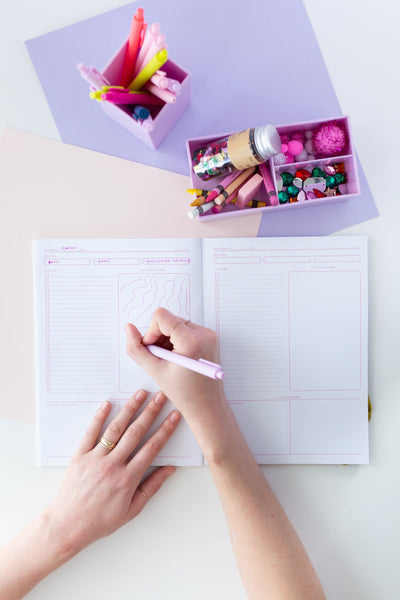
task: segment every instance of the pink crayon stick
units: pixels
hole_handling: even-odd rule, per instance
[[[223,203],[219,205],[215,205],[212,209],[212,211],[214,214],[218,214],[219,213],[224,209],[227,204],[233,203],[236,199],[237,198],[236,193],[235,194],[231,194]]]
[[[176,102],[176,98],[175,94],[174,94],[168,90],[159,88],[151,82],[147,82],[143,87],[148,91],[150,92],[167,103],[174,103]]]
[[[259,166],[259,170],[263,178],[264,183],[270,203],[273,206],[279,205],[279,201],[277,193],[273,183],[269,168],[269,166],[265,163],[261,163]]]
[[[224,193],[225,190],[227,186],[235,180],[242,172],[240,169],[239,171],[235,171],[230,174],[225,178],[222,181],[219,185],[212,189],[212,190],[207,197],[208,198],[206,199],[210,201],[215,199],[219,194]]]
[[[217,205],[222,204],[227,199],[227,195],[231,195],[233,192],[237,191],[240,186],[248,179],[250,175],[252,175],[255,170],[254,166],[246,169],[242,171],[234,181],[227,186],[225,191],[216,197],[215,202]]]
[[[212,210],[213,213],[216,214],[220,212],[226,206],[236,199],[237,199],[238,193],[240,191],[241,187],[243,187],[244,183],[243,182],[226,197],[221,204],[216,205]]]
[[[160,106],[164,104],[160,99],[150,94],[142,93],[132,93],[120,92],[113,91],[101,94],[101,100],[111,102],[117,104],[133,105],[134,104],[141,104],[149,106]]]

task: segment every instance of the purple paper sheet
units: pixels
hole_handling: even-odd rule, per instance
[[[169,56],[192,73],[192,104],[168,135],[157,151],[151,150],[104,114],[88,96],[88,87],[75,67],[78,61],[102,69],[128,34],[131,20],[139,3],[133,3],[39,37],[26,42],[62,140],[67,143],[184,174],[189,174],[185,148],[186,139],[226,131],[239,130],[266,123],[280,124],[328,118],[342,113],[305,9],[301,0],[263,0],[221,2],[202,6],[195,0],[152,0],[142,2],[147,23],[158,22],[167,39]],[[324,235],[375,217],[378,213],[364,174],[360,166],[361,196],[340,203],[263,215],[258,236]],[[306,68],[309,76],[302,76]]]

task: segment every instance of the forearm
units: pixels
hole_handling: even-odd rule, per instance
[[[323,592],[315,572],[297,535],[259,468],[227,403],[218,401],[211,412],[204,411],[203,416],[192,421],[189,411],[188,420],[201,447],[212,474],[222,502],[229,528],[236,561],[250,600],[269,597],[276,599],[284,598],[311,599],[324,598]]]
[[[47,513],[44,513],[16,537],[0,550],[0,600],[18,600],[22,598],[44,578],[64,563],[73,555],[70,550],[59,545],[53,530],[53,526]]]

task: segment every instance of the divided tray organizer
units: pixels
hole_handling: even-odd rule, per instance
[[[352,139],[349,119],[346,115],[327,119],[289,124],[276,126],[281,139],[293,134],[313,131],[323,124],[336,123],[346,132],[348,142],[346,152],[340,155],[330,156],[321,158],[315,157],[311,160],[296,161],[284,164],[278,164],[278,156],[272,157],[266,162],[269,168],[277,195],[279,194],[278,183],[283,172],[294,174],[300,170],[311,173],[316,168],[323,169],[328,166],[328,170],[338,170],[345,173],[345,181],[336,187],[335,193],[341,194],[296,201],[294,200],[273,206],[263,184],[254,199],[266,203],[264,207],[237,209],[234,204],[229,204],[218,214],[214,214],[210,211],[197,217],[200,221],[207,221],[232,217],[238,217],[256,213],[267,213],[280,210],[293,210],[305,207],[344,201],[360,194],[360,189],[355,152]],[[215,177],[206,181],[202,180],[194,173],[192,165],[192,154],[197,150],[206,146],[213,141],[230,135],[235,132],[227,132],[194,139],[188,139],[186,143],[192,188],[211,190],[223,180],[226,175]]]

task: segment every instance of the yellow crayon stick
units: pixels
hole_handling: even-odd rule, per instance
[[[165,64],[168,58],[168,53],[166,49],[163,49],[156,54],[138,74],[129,86],[129,89],[135,91],[140,89],[155,73],[158,70]]]
[[[196,194],[198,196],[206,196],[206,195],[211,192],[209,190],[193,189],[187,189],[187,192]]]
[[[205,197],[203,196],[201,196],[196,198],[191,202],[191,206],[199,206],[203,204],[207,201]]]
[[[259,201],[255,200],[251,200],[246,206],[246,208],[249,207],[249,208],[264,207],[266,206],[266,202]]]

